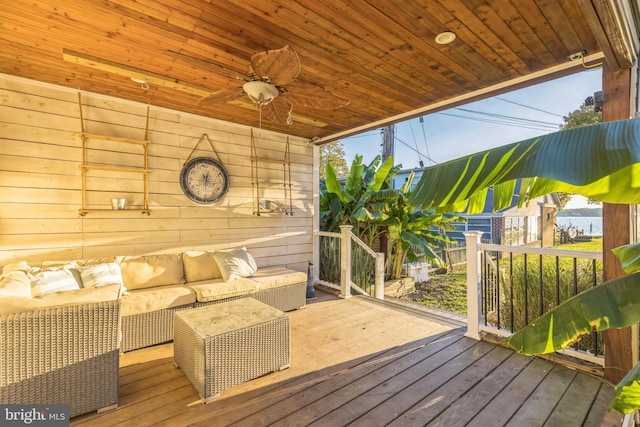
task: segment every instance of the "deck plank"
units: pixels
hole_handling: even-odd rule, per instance
[[[467,425],[474,416],[480,411],[488,405],[496,396],[503,389],[517,376],[524,370],[531,361],[531,358],[513,353],[512,354],[474,386],[446,409],[438,415],[437,419],[432,422],[431,425],[440,426]],[[491,426],[497,426],[496,421],[492,419]]]
[[[511,383],[499,392],[492,401],[482,408],[470,423],[471,425],[486,426],[490,425],[495,426],[503,426],[513,416],[551,370],[553,366],[550,362],[538,358],[534,358],[525,368],[522,372],[518,373]]]
[[[396,415],[395,419],[388,425],[393,426],[408,426],[423,425],[433,421],[456,400],[465,394],[483,378],[488,375],[508,358],[513,352],[503,348],[495,347],[469,365],[439,387],[433,392],[428,394],[422,399],[416,402],[414,396],[406,396],[405,392],[398,396],[406,398],[410,398],[413,403],[411,407],[404,410],[400,416]]]
[[[510,427],[533,426],[542,426],[544,424],[575,376],[576,372],[557,365],[550,372],[517,412],[506,425]]]
[[[363,410],[365,406],[356,404],[355,399],[386,382],[410,369],[422,371],[426,365],[434,368],[450,359],[450,352],[458,352],[474,344],[458,335],[450,334],[436,340],[433,343],[394,361],[393,364],[387,364],[354,381],[348,378],[344,378],[347,382],[344,386],[337,388],[339,384],[331,383],[323,384],[310,390],[308,394],[310,401],[302,408],[296,406],[297,398],[292,402],[294,411],[284,418],[281,414],[275,419],[284,424],[289,425],[297,424],[301,422],[305,425],[310,425],[319,418],[321,423],[325,425],[342,425],[359,416],[355,411],[359,408]],[[277,416],[278,412],[275,408],[270,411]],[[368,405],[373,404],[372,400],[368,400]],[[332,389],[331,394],[326,393]]]
[[[559,427],[569,425],[582,425],[585,421],[587,415],[595,399],[600,387],[601,381],[586,374],[582,373],[577,373],[570,385],[545,424],[545,426],[552,427]]]
[[[442,325],[426,314],[356,297],[345,300],[317,291],[318,298],[310,302],[305,309],[289,312],[292,328],[291,367],[224,390],[219,398],[205,405],[187,378],[173,363],[173,344],[169,343],[126,353],[120,357],[120,400],[118,409],[101,414],[88,414],[71,419],[71,426],[107,427],[112,426],[251,426],[274,425],[280,426],[405,425],[495,425],[532,426],[568,416],[570,407],[575,407],[574,423],[562,424],[568,426],[578,425],[581,418],[587,426],[598,426],[603,419],[620,419],[606,413],[604,405],[612,393],[612,386],[589,376],[579,380],[577,372],[536,358],[527,358],[494,344],[472,340],[463,336],[464,331],[452,324]],[[576,403],[581,387],[590,390],[581,394],[592,396],[588,401]]]

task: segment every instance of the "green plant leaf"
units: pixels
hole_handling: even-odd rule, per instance
[[[382,187],[385,182],[388,178],[390,172],[393,166],[393,157],[388,157],[379,168],[374,175],[374,182],[372,182],[370,187],[372,191],[379,191]]]
[[[474,194],[491,186],[525,178],[535,178],[525,185],[520,199],[527,200],[554,191],[578,194],[597,200],[611,203],[640,204],[640,119],[629,119],[602,123],[558,132],[496,148],[430,167],[425,169],[412,195],[412,202],[426,209],[437,208],[440,212],[445,207],[463,211]],[[494,200],[501,202],[493,207],[496,211],[507,206],[500,203],[510,203],[510,196],[514,196],[509,186],[494,187]],[[480,204],[476,199],[467,213],[480,213]]]
[[[611,280],[601,285],[582,292],[549,311],[524,328],[507,338],[506,343],[518,352],[529,355],[541,354],[553,352],[569,346],[581,335],[592,332],[592,330],[600,331],[611,328],[622,328],[640,323],[640,272],[635,274],[621,277]]]
[[[613,408],[624,414],[628,414],[632,412],[640,406],[640,362],[634,366],[634,367],[615,387],[616,392],[613,398],[609,402],[607,406],[608,409]]]
[[[622,268],[627,274],[630,274],[640,270],[640,243],[631,244],[622,246],[613,249],[612,251],[616,257],[620,260]]]

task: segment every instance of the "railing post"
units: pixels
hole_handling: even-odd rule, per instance
[[[481,340],[479,327],[481,322],[481,298],[482,294],[481,289],[482,284],[481,275],[481,253],[478,246],[481,242],[481,237],[483,233],[478,231],[469,231],[464,233],[466,240],[467,266],[467,331],[464,336],[477,340]]]
[[[341,273],[340,286],[341,290],[340,297],[346,299],[351,297],[351,235],[352,225],[340,225],[341,233]]]
[[[375,298],[377,299],[384,300],[384,253],[378,252],[375,261],[376,265],[375,266]]]

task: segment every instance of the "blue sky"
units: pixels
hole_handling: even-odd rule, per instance
[[[405,169],[418,167],[421,159],[425,166],[443,162],[480,151],[557,131],[565,116],[579,107],[588,97],[601,90],[602,82],[601,68],[596,68],[558,79],[437,113],[424,116],[422,124],[418,118],[396,125],[395,164],[401,164]],[[341,140],[345,150],[347,163],[350,165],[356,154],[363,155],[365,164],[371,161],[376,155],[381,153],[381,144],[382,140],[380,130],[375,130]]]

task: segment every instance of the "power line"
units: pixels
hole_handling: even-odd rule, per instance
[[[532,125],[528,125],[524,123],[520,124],[516,124],[512,122],[496,120],[492,120],[472,117],[447,113],[437,113],[439,114],[459,118],[487,123],[503,125],[513,127],[523,128],[542,131],[546,132],[550,130],[557,130],[557,128],[550,129],[549,127],[536,126]]]
[[[558,130],[559,124],[553,122],[549,122],[537,120],[504,115],[501,114],[485,112],[474,110],[462,108],[456,108],[456,110],[470,113],[474,114],[483,115],[500,119],[509,120],[513,121],[517,123],[523,123],[527,124],[553,127],[553,128]]]
[[[541,112],[558,117],[563,118],[564,118],[564,116],[544,110],[533,107],[523,104],[512,101],[511,101],[497,96],[494,98],[504,102],[505,102],[520,106],[526,108]]]
[[[419,155],[424,157],[428,160],[434,164],[437,164],[438,162],[430,158],[429,156],[425,155],[416,149],[412,147],[407,143],[402,140],[396,136],[395,139],[395,140],[399,142],[411,150],[415,152]]]

